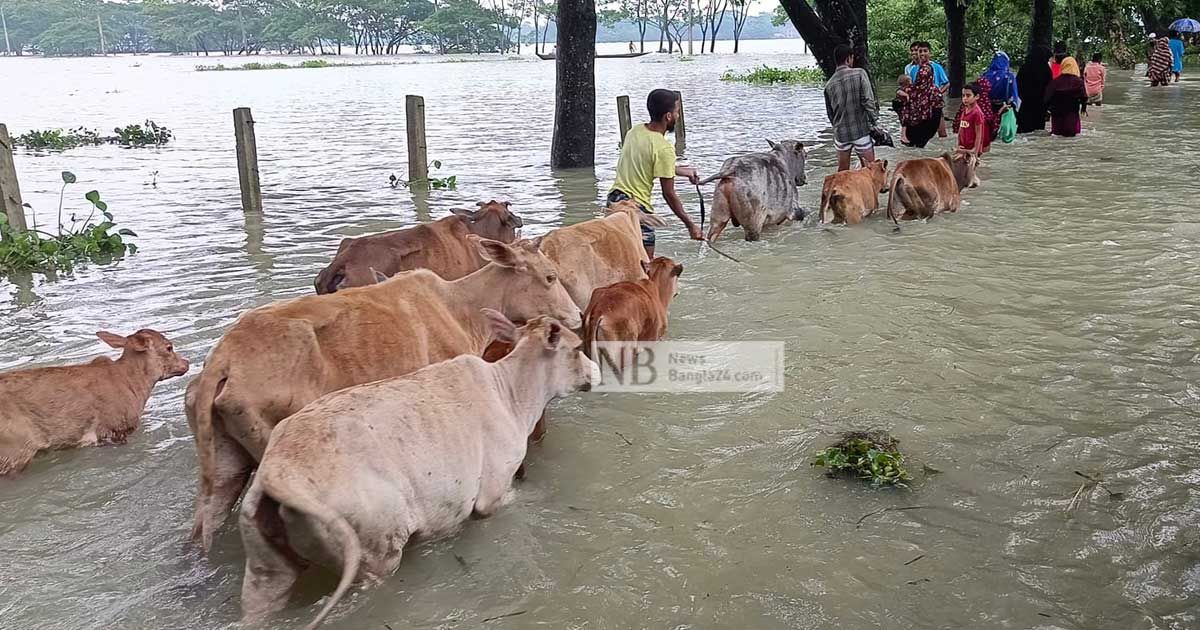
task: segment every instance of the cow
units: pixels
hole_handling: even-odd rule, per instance
[[[495,308],[510,318],[524,320],[547,314],[579,327],[582,314],[563,288],[552,263],[529,243],[511,245],[472,236],[482,255],[492,262],[474,273],[450,282],[425,269],[404,272],[375,285],[275,302],[243,313],[212,350],[200,375],[189,384],[185,401],[188,420],[196,441],[200,471],[193,536],[207,551],[217,530],[243,490],[248,477],[262,454],[273,426],[319,396],[354,385],[397,376],[461,354],[481,355],[490,337],[481,308]]]
[[[746,241],[759,241],[764,226],[778,225],[794,219],[802,219],[804,214],[799,205],[797,188],[806,184],[804,144],[789,140],[778,143],[768,140],[770,151],[743,155],[727,159],[717,174],[703,180],[701,184],[719,180],[714,195],[711,222],[707,240],[714,241],[719,237],[729,222],[744,229]]]
[[[820,222],[853,225],[860,223],[878,209],[879,202],[878,195],[888,191],[887,180],[888,161],[884,160],[875,160],[863,168],[838,172],[827,176],[823,183],[820,210]]]
[[[640,223],[662,228],[667,224],[658,216],[642,212],[635,201],[627,200],[613,204],[604,210],[607,216],[556,229],[534,240],[540,250],[555,263],[564,286],[581,310],[585,309],[595,289],[623,281],[646,278],[641,264],[649,260],[642,242]]]
[[[375,284],[373,270],[389,277],[401,271],[426,268],[447,280],[455,280],[483,267],[486,261],[467,237],[471,234],[505,243],[512,243],[516,238],[517,229],[523,226],[521,218],[510,211],[510,202],[478,202],[479,210],[453,209],[453,215],[427,224],[355,238],[343,239],[333,261],[319,273],[314,283],[317,294],[333,293],[340,289]]]
[[[308,628],[319,626],[356,580],[377,583],[398,569],[405,545],[451,536],[469,519],[493,516],[510,497],[514,475],[526,454],[527,438],[544,407],[554,398],[588,388],[599,380],[599,368],[583,354],[581,340],[566,325],[549,318],[532,319],[519,339],[513,324],[494,310],[485,313],[501,339],[516,344],[512,352],[494,364],[466,354],[403,376],[356,386],[321,397],[280,423],[272,434],[256,476],[242,504],[239,519],[246,559],[241,601],[244,620],[252,622],[283,608],[299,575],[311,562],[339,568],[341,581]]]
[[[679,277],[684,267],[667,257],[657,257],[644,267],[649,278],[636,281],[625,281],[595,290],[584,316],[584,338],[588,346],[588,355],[596,359],[595,344],[599,341],[657,341],[664,337],[667,329],[669,304],[677,294]]]
[[[108,443],[124,443],[128,435],[138,427],[147,401],[155,384],[163,380],[184,375],[189,369],[188,361],[176,353],[170,340],[156,330],[142,329],[127,337],[101,330],[95,335],[111,347],[123,351],[116,361],[100,356],[85,364],[17,370],[0,375],[0,477],[24,470],[39,451],[58,450]]]
[[[512,342],[493,339],[487,346],[482,355],[483,360],[489,362],[496,362],[509,354],[515,346]],[[530,434],[528,440],[530,446],[541,443],[544,439],[546,431],[546,413],[544,409]],[[516,473],[516,479],[521,480],[525,479],[525,465],[521,464]]]
[[[894,171],[887,206],[887,216],[894,221],[927,218],[941,212],[957,212],[960,206],[960,194],[962,189],[978,187],[979,181],[976,172],[978,160],[974,154],[959,151],[954,153],[947,152],[940,157],[909,160],[899,163]]]

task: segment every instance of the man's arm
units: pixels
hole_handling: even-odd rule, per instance
[[[828,87],[825,88],[824,95],[825,105],[827,116],[831,123],[831,125],[834,121],[834,116],[833,109],[831,103],[831,99],[830,92]]]
[[[981,117],[975,125],[975,139],[974,146],[972,150],[977,159],[981,156],[985,138],[985,126]]]
[[[703,236],[699,228],[685,210],[681,201],[675,189],[675,182],[673,178],[660,178],[660,183],[664,199],[677,217],[684,223],[688,230],[690,237],[694,240],[703,240]]]
[[[683,167],[677,166],[675,169],[676,176],[686,178],[692,185],[699,185],[698,170],[692,167]]]

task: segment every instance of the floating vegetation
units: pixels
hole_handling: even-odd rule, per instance
[[[38,228],[36,213],[32,214],[33,225],[31,229],[21,232],[14,230],[4,215],[0,215],[0,274],[23,271],[69,272],[80,262],[108,262],[127,253],[137,253],[137,245],[125,242],[124,236],[138,236],[129,229],[119,229],[114,234],[115,221],[106,203],[94,189],[83,196],[91,205],[87,217],[81,220],[73,213],[70,217],[71,226],[62,225],[62,203],[66,187],[76,182],[76,175],[64,170],[61,175],[63,182],[58,213],[58,225],[54,234]],[[92,223],[98,211],[103,221]]]
[[[31,150],[50,151],[62,151],[83,146],[92,146],[104,144],[117,144],[128,147],[160,146],[169,142],[173,137],[173,132],[166,127],[157,124],[151,120],[147,120],[143,123],[128,125],[122,128],[114,128],[114,136],[101,136],[98,131],[80,127],[69,130],[58,129],[32,130],[14,138],[14,144]]]
[[[393,173],[389,178],[389,183],[392,188],[397,188],[402,186],[407,188],[420,187],[424,184],[426,188],[431,188],[435,190],[455,190],[457,187],[457,175],[450,175],[446,177],[438,177],[430,176],[424,180],[406,180],[399,178]],[[435,160],[429,163],[429,170],[433,170],[440,169],[442,165],[441,161]]]
[[[736,72],[732,70],[726,70],[720,77],[722,81],[743,82],[758,85],[791,84],[799,84],[822,85],[826,81],[823,71],[818,68],[800,68],[782,69],[764,65],[745,72]]]
[[[375,64],[363,63],[359,64],[330,62],[324,59],[302,61],[297,64],[290,64],[282,62],[269,63],[251,62],[235,66],[228,66],[221,64],[208,66],[200,65],[195,66],[195,71],[242,71],[265,70],[298,69],[306,69],[364,65],[391,65],[389,64]]]
[[[898,451],[898,440],[883,431],[845,432],[839,441],[816,454],[812,465],[827,468],[827,477],[853,477],[871,481],[873,486],[887,486],[907,487],[907,482],[912,478],[903,466],[904,456]]]

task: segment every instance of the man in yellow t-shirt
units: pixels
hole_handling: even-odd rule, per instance
[[[675,122],[680,117],[679,100],[675,92],[658,88],[649,94],[646,105],[652,122],[633,126],[623,140],[614,183],[607,199],[609,204],[631,199],[637,203],[643,212],[652,213],[651,195],[655,178],[659,180],[663,197],[676,216],[686,225],[692,240],[704,240],[701,231],[684,209],[675,189],[675,176],[684,177],[694,184],[700,182],[695,168],[676,166],[674,147],[665,138],[666,133],[674,130]],[[643,244],[649,256],[654,257],[655,236],[654,229],[642,223]]]

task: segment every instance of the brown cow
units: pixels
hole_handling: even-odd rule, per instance
[[[19,370],[0,375],[0,476],[21,471],[39,451],[68,449],[106,443],[123,443],[129,433],[136,429],[153,387],[158,381],[185,374],[189,367],[188,361],[174,352],[171,342],[158,331],[143,329],[127,337],[104,331],[95,334],[109,346],[124,350],[116,361],[100,356],[87,364]]]
[[[589,345],[589,356],[594,356],[596,341],[657,341],[664,337],[667,329],[669,304],[677,294],[678,279],[683,270],[683,266],[666,257],[657,257],[648,264],[643,263],[648,279],[622,282],[595,290],[584,316],[584,339]]]
[[[466,236],[471,234],[509,244],[516,239],[516,230],[524,225],[520,218],[509,210],[511,203],[493,201],[479,202],[480,210],[450,210],[455,214],[431,223],[355,238],[343,239],[333,260],[318,276],[314,284],[318,294],[332,293],[340,289],[375,284],[373,270],[389,277],[401,271],[426,268],[447,280],[456,280],[484,266],[486,261]]]
[[[829,175],[824,180],[821,199],[820,223],[849,224],[858,224],[879,208],[878,193],[887,192],[887,170],[888,164],[886,160],[876,160],[861,169],[843,171]]]
[[[540,250],[555,263],[564,286],[581,310],[586,308],[594,290],[619,282],[646,278],[642,265],[649,260],[642,242],[640,223],[658,227],[666,226],[665,222],[658,216],[641,212],[636,202],[628,200],[616,203],[605,210],[607,216],[551,231],[535,240]]]
[[[189,384],[186,399],[187,416],[196,440],[200,466],[200,480],[193,535],[208,550],[214,533],[240,495],[276,423],[323,394],[354,385],[405,374],[435,362],[466,354],[480,356],[489,340],[489,325],[479,309],[493,307],[512,319],[527,320],[547,313],[574,326],[581,325],[580,313],[558,279],[553,264],[529,244],[509,245],[472,236],[483,255],[493,263],[459,280],[447,281],[425,269],[406,272],[380,283],[330,294],[284,300],[251,310],[240,317],[211,352],[200,376]]]
[[[943,153],[942,157],[907,160],[897,165],[892,177],[892,184],[887,206],[887,216],[894,221],[927,218],[941,212],[956,212],[960,206],[960,193],[962,189],[978,187],[979,182],[976,172],[978,158],[969,152]]]

